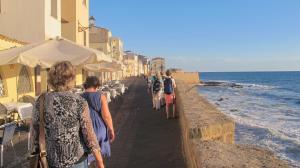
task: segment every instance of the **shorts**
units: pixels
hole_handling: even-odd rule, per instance
[[[173,104],[174,102],[175,94],[165,94],[165,100],[166,104]]]

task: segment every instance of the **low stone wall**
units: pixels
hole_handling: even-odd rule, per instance
[[[177,71],[172,73],[172,77],[177,80],[180,80],[184,81],[189,84],[198,84],[200,81],[199,77],[199,73],[197,72],[189,72]]]
[[[213,167],[281,167],[287,167],[286,163],[280,160],[269,151],[251,146],[235,145],[234,142],[234,137],[235,125],[234,121],[219,111],[215,106],[211,104],[204,98],[199,95],[197,87],[182,81],[177,78],[176,101],[177,110],[179,114],[182,134],[183,150],[188,168]]]

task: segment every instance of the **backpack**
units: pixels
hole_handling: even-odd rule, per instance
[[[164,93],[169,95],[170,94],[174,93],[173,92],[173,83],[171,78],[166,78],[164,81]]]
[[[157,93],[158,92],[160,91],[161,87],[161,82],[157,79],[156,78],[153,84],[153,92]]]

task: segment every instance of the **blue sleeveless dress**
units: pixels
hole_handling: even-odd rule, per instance
[[[109,157],[111,154],[110,144],[108,134],[108,130],[106,125],[102,117],[101,112],[101,94],[98,92],[86,92],[81,95],[87,102],[89,106],[90,116],[93,124],[93,128],[97,137],[97,139],[101,148],[101,152],[103,156]],[[88,161],[90,162],[95,160],[95,159],[92,154],[88,157]]]

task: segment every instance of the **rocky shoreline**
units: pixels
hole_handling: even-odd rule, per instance
[[[189,168],[208,167],[234,167],[238,168],[243,167],[252,167],[257,168],[262,167],[275,168],[284,167],[289,167],[288,163],[280,159],[271,151],[256,146],[235,144],[234,140],[235,128],[235,122],[217,109],[214,105],[210,103],[198,93],[198,91],[195,86],[200,83],[186,83],[183,77],[176,79],[177,85],[177,108],[180,115],[180,121],[181,125],[184,154],[187,164]],[[224,86],[224,82],[212,82],[208,83],[201,83],[201,85],[212,86]],[[243,86],[233,85],[226,85],[226,87],[236,87],[238,88]],[[219,101],[223,101],[220,97]]]

